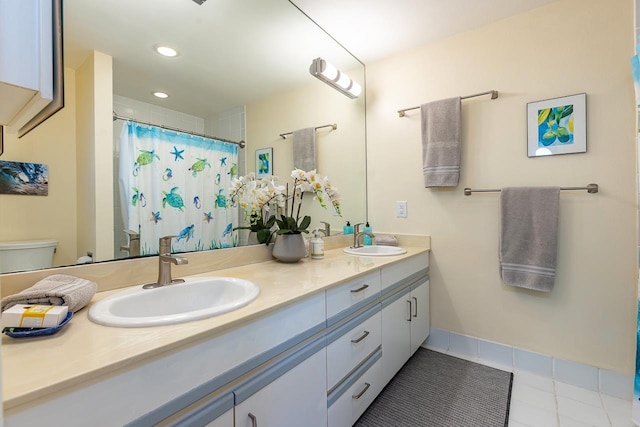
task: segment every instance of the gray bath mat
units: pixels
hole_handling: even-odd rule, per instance
[[[422,348],[420,348],[389,383],[354,426],[365,427],[507,427],[513,374]]]

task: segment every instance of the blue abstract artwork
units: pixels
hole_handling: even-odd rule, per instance
[[[0,194],[27,195],[48,196],[48,166],[43,164],[5,161],[0,161]]]

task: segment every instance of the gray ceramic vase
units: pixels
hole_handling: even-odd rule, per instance
[[[285,234],[281,235],[277,235],[272,253],[273,257],[282,262],[291,263],[297,262],[306,256],[306,248],[302,234]]]

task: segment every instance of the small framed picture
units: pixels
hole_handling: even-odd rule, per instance
[[[561,154],[583,153],[587,151],[586,120],[586,93],[533,102],[527,104],[527,127],[528,131],[527,144],[527,151],[528,157],[534,157]]]
[[[256,176],[257,178],[269,176],[273,174],[273,148],[269,147],[268,148],[258,149],[255,153],[255,158]]]

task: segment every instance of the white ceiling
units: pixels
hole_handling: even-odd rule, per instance
[[[408,50],[420,47],[459,33],[471,30],[505,18],[519,14],[557,0],[321,0],[290,0],[295,4],[365,64]]]
[[[312,59],[319,56],[328,59],[339,68],[350,70],[359,63],[290,3],[298,7],[365,64],[451,36],[557,0],[290,0],[208,0],[201,6],[190,0],[64,0],[63,8],[65,66],[76,69],[93,49],[114,57],[114,93],[203,117],[314,81],[307,70]],[[178,48],[181,53],[177,58],[165,59],[153,52],[153,44],[166,42]],[[166,100],[159,100],[150,94],[158,89],[172,95]]]

